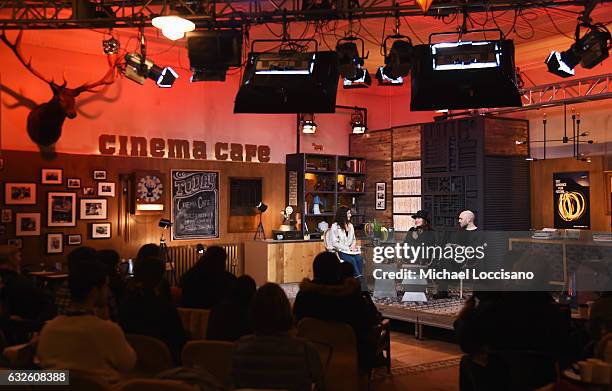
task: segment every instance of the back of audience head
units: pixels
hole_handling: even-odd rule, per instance
[[[137,254],[137,259],[143,259],[149,257],[153,257],[158,258],[162,255],[161,254],[160,246],[151,242],[140,247]]]
[[[334,253],[328,252],[322,252],[316,256],[313,262],[313,274],[315,282],[323,284],[338,284],[340,281],[340,262],[338,258]]]
[[[134,277],[135,281],[141,284],[146,290],[153,290],[160,285],[163,279],[164,271],[164,262],[157,257],[146,257],[144,258],[137,258],[134,264]]]
[[[114,274],[118,273],[117,267],[119,263],[120,259],[120,255],[115,250],[109,249],[105,249],[97,251],[97,259],[104,264],[107,268],[109,274]]]
[[[94,260],[97,258],[97,254],[96,250],[90,247],[86,246],[78,247],[69,253],[67,257],[67,263],[69,271],[71,271],[75,264],[83,261],[90,260]]]
[[[349,278],[354,279],[354,271],[355,271],[354,267],[351,263],[347,262],[341,262],[339,266],[340,280],[343,281]]]
[[[253,299],[250,310],[251,324],[256,335],[274,335],[285,334],[293,327],[293,320],[290,303],[284,291],[279,285],[272,283],[266,283],[257,290]]]
[[[72,301],[75,303],[85,303],[94,293],[95,305],[103,303],[107,295],[106,290],[108,278],[106,268],[102,263],[95,259],[82,259],[77,262],[74,262],[70,271],[69,280],[69,287]]]
[[[256,292],[256,284],[253,278],[247,275],[243,275],[234,280],[227,294],[228,299],[233,302],[243,305],[248,306]]]
[[[226,271],[226,262],[227,254],[224,248],[217,246],[208,247],[202,256],[199,261],[199,266],[203,272],[207,273],[216,274],[220,274]]]
[[[15,246],[5,245],[0,245],[0,268],[4,269],[8,269],[16,271],[19,271],[21,260],[21,250]]]

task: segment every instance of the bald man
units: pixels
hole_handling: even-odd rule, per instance
[[[460,213],[458,221],[461,228],[467,231],[473,231],[478,229],[478,227],[474,224],[475,216],[473,212],[469,210],[465,210]]]

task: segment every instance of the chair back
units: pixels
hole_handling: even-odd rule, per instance
[[[596,356],[602,360],[608,363],[612,363],[612,333],[607,333],[598,343],[596,347],[595,352]]]
[[[154,375],[160,372],[173,367],[174,366],[171,354],[165,343],[155,338],[148,336],[132,334],[126,334],[126,339],[136,353],[137,357],[137,361],[135,371],[147,375]]]
[[[302,337],[312,342],[319,352],[321,361],[324,368],[325,387],[327,391],[362,390],[366,387],[359,373],[356,339],[353,329],[347,324],[336,322],[319,320],[312,318],[304,318],[298,324],[298,336]]]
[[[183,325],[183,327],[189,334],[191,339],[206,339],[207,327],[211,310],[180,307],[177,309]]]
[[[199,391],[199,387],[188,384],[180,381],[172,380],[146,379],[133,379],[124,383],[117,388],[117,391]]]
[[[223,341],[197,340],[199,341],[190,341],[184,346],[181,357],[183,366],[188,367],[203,369],[213,375],[220,384],[229,386],[232,366],[232,358],[234,343]]]
[[[332,231],[330,226],[323,234],[323,238],[325,249],[330,252],[336,252],[333,242],[333,236]]]

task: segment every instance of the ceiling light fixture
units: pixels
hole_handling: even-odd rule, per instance
[[[168,15],[164,16],[158,16],[152,19],[152,25],[157,28],[161,30],[163,35],[167,38],[174,41],[180,39],[184,37],[186,32],[189,32],[195,30],[195,24],[189,20],[183,18],[177,15]]]
[[[343,88],[347,89],[356,88],[368,88],[371,84],[371,77],[368,71],[363,67],[365,59],[369,56],[365,54],[365,46],[364,41],[360,38],[348,35],[337,42],[336,51],[338,58],[338,69],[340,74],[343,78]],[[355,42],[356,41],[361,41],[361,55]]]
[[[433,2],[433,0],[416,0],[416,2],[419,6],[425,15],[427,13],[431,6]]]

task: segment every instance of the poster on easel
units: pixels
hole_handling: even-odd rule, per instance
[[[210,239],[219,237],[219,172],[192,170],[172,170],[172,240]]]
[[[553,197],[554,219],[554,227],[564,229],[590,229],[590,193],[589,172],[566,172],[564,173],[553,173]]]

